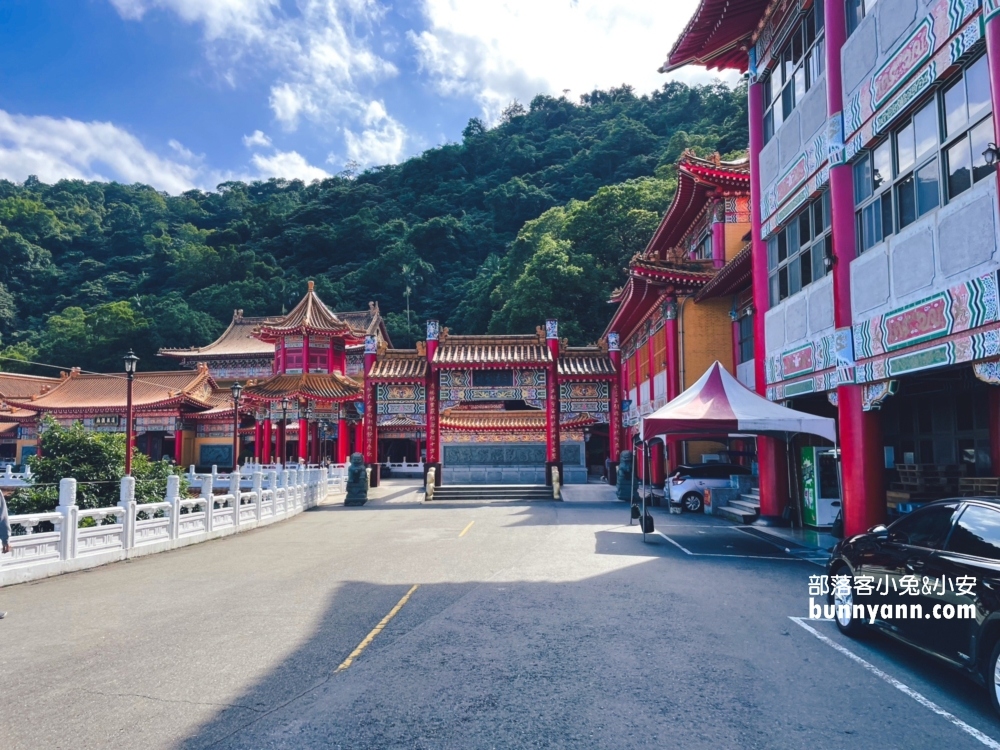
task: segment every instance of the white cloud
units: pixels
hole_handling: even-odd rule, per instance
[[[167,144],[175,155],[174,159],[161,156],[149,149],[134,135],[110,122],[84,122],[67,118],[17,115],[0,110],[0,178],[20,182],[35,174],[42,182],[53,183],[63,178],[148,184],[173,195],[194,188],[212,190],[223,181],[268,179],[272,177],[310,181],[330,176],[322,169],[311,165],[298,152],[274,150],[270,155],[253,154],[247,169],[235,174],[206,168],[204,156],[196,154],[172,138]],[[245,144],[270,147],[270,140],[260,131],[244,138]]]
[[[361,89],[396,75],[398,71],[392,63],[379,56],[370,45],[372,28],[386,13],[377,0],[298,0],[293,11],[284,11],[281,0],[110,0],[122,17],[137,21],[153,9],[172,12],[185,22],[199,25],[203,28],[209,56],[225,80],[231,84],[238,80],[239,62],[252,58],[256,75],[263,68],[269,68],[275,77],[270,89],[269,103],[275,118],[285,130],[294,131],[304,119],[327,125],[332,120],[344,119],[349,123],[365,115],[368,99]]]
[[[20,182],[33,173],[44,182],[53,182],[63,178],[97,180],[114,180],[126,183],[142,182],[172,193],[177,193],[196,187],[202,187],[210,177],[195,161],[193,154],[174,140],[170,145],[180,154],[180,161],[164,158],[147,149],[135,136],[109,122],[84,122],[67,118],[16,115],[0,110],[0,177]]]
[[[396,163],[403,157],[407,139],[407,133],[403,125],[387,114],[384,104],[380,101],[372,101],[368,105],[362,118],[363,129],[359,134],[345,127],[344,136],[348,160],[357,162],[363,165]]]
[[[271,139],[264,133],[260,130],[256,130],[250,135],[242,138],[244,146],[248,148],[261,147],[270,147],[272,144]]]
[[[429,73],[440,94],[471,96],[479,102],[488,118],[494,119],[505,105],[516,97],[526,104],[537,92],[558,95],[569,88],[571,99],[597,88],[631,84],[640,94],[655,90],[668,79],[657,71],[673,42],[697,7],[697,0],[654,2],[647,0],[527,0],[523,2],[468,0],[421,0],[429,28],[420,33],[408,32],[422,69]],[[683,80],[704,82],[717,76],[692,69],[672,76]]]
[[[257,170],[259,179],[266,179],[272,177],[288,179],[300,179],[307,182],[318,179],[324,179],[330,176],[327,172],[320,168],[309,164],[307,160],[295,151],[286,152],[276,151],[271,155],[254,154],[251,158],[251,162]]]

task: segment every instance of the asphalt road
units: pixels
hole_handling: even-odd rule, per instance
[[[807,622],[816,635],[789,618],[807,615],[807,579],[822,569],[714,518],[657,514],[658,534],[645,543],[621,503],[594,501],[480,506],[407,504],[407,495],[396,491],[360,510],[328,505],[259,531],[50,580],[0,589],[0,608],[11,612],[0,624],[0,748],[579,748],[982,748],[1000,740],[1000,728],[980,687],[878,636],[851,642],[827,622]],[[416,584],[420,586],[346,670],[336,669]],[[845,647],[864,663],[846,656],[816,634]]]

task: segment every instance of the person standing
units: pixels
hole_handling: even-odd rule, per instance
[[[9,519],[7,504],[2,491],[0,491],[0,546],[0,554],[5,554],[11,551],[9,541],[11,530]],[[0,611],[0,620],[6,616],[6,611]]]

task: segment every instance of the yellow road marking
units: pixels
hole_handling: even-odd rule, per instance
[[[466,533],[470,530],[474,523],[474,521],[471,521],[463,530],[459,535],[459,538],[463,537]]]
[[[353,662],[386,626],[407,602],[415,591],[419,588],[419,584],[415,584],[409,590],[380,622],[368,634],[347,658],[335,669],[335,674],[343,671],[350,667]]]

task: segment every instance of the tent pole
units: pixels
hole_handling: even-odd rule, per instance
[[[640,522],[644,544],[646,539],[645,525],[646,505],[646,484],[650,469],[650,464],[648,459],[649,449],[648,451],[649,442],[644,440],[643,443],[643,458],[645,465],[642,494],[642,505]]]

